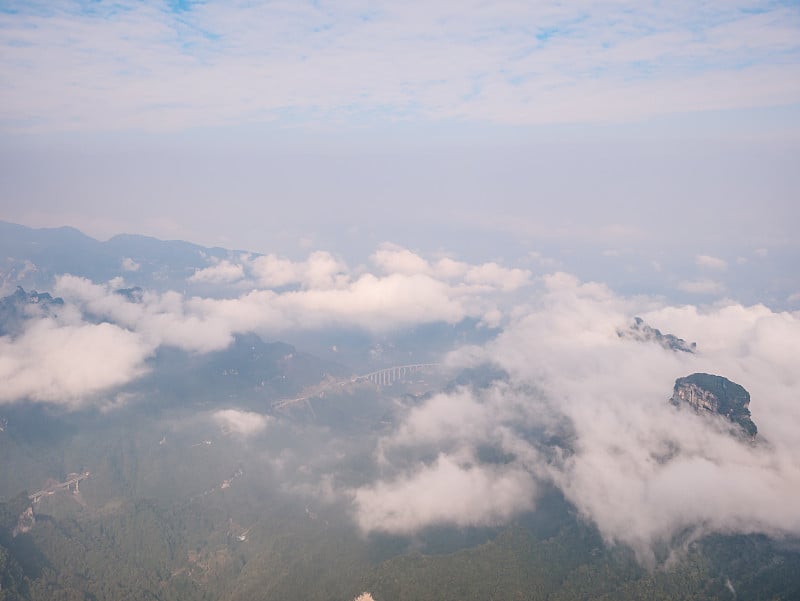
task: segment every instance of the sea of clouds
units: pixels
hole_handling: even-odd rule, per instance
[[[337,326],[382,334],[432,322],[456,323],[471,317],[501,333],[485,345],[455,348],[442,360],[455,369],[490,365],[506,375],[487,386],[453,388],[401,409],[395,427],[377,437],[372,453],[378,476],[358,487],[332,487],[350,503],[355,522],[366,533],[377,531],[408,535],[433,525],[473,526],[500,525],[535,508],[541,489],[556,486],[584,519],[596,524],[607,542],[630,545],[644,563],[653,563],[656,545],[690,541],[707,533],[765,533],[774,537],[800,537],[800,398],[800,314],[726,300],[708,306],[673,305],[661,298],[621,296],[602,283],[583,282],[566,273],[537,274],[493,263],[469,264],[444,257],[427,259],[404,248],[384,244],[372,256],[369,264],[351,267],[330,253],[314,252],[304,261],[242,254],[198,270],[189,280],[236,287],[236,294],[227,298],[188,297],[180,292],[145,292],[133,298],[115,292],[125,284],[121,278],[100,284],[64,273],[54,281],[53,293],[64,298],[64,307],[32,316],[18,335],[0,337],[0,403],[39,401],[76,409],[88,406],[149,371],[148,359],[163,345],[201,353],[227,348],[236,334],[254,332],[269,340],[287,332]],[[723,418],[674,407],[668,401],[676,378],[695,372],[717,373],[743,385],[752,395],[752,416],[760,431],[755,442],[744,438]],[[650,325],[697,343],[697,353],[675,352],[656,343],[619,335],[639,315]],[[231,433],[245,437],[268,435],[273,418],[232,408],[216,412],[212,418]],[[484,448],[496,449],[505,460],[488,462],[479,455]]]

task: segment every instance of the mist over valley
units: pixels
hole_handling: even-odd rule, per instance
[[[155,595],[159,598],[353,598],[366,589],[377,598],[460,598],[464,591],[523,591],[532,598],[572,598],[577,594],[632,596],[700,589],[712,598],[759,597],[768,583],[782,599],[796,594],[800,517],[792,501],[800,483],[797,388],[800,324],[795,314],[729,302],[711,306],[675,305],[657,297],[622,297],[603,284],[492,263],[471,264],[452,258],[429,259],[402,247],[384,245],[357,267],[320,250],[301,260],[184,245],[189,254],[160,256],[157,270],[132,272],[165,243],[153,240],[116,253],[116,269],[98,276],[91,256],[83,256],[81,271],[53,276],[47,266],[63,256],[17,249],[14,264],[29,263],[31,270],[4,274],[40,291],[18,287],[2,298],[2,467],[4,590],[24,599],[77,595]],[[597,572],[616,574],[597,589]],[[40,230],[35,236],[59,238],[61,231]],[[163,279],[162,273],[183,274],[185,281]]]

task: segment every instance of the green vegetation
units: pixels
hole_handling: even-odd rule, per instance
[[[260,439],[225,434],[210,416],[215,406],[168,404],[151,413],[156,404],[150,399],[110,413],[56,414],[36,406],[7,408],[8,425],[0,437],[0,564],[0,601],[259,601],[348,601],[369,590],[377,601],[534,600],[560,601],[789,600],[800,599],[800,551],[759,536],[709,536],[690,545],[668,560],[670,548],[659,551],[660,565],[651,571],[641,566],[628,548],[607,546],[595,528],[581,520],[557,491],[547,491],[538,501],[536,511],[503,528],[459,529],[444,527],[431,528],[410,539],[385,535],[362,536],[355,526],[346,499],[325,497],[324,480],[335,471],[339,487],[356,487],[375,479],[374,442],[391,424],[393,398],[372,397],[366,387],[314,402],[314,415],[302,407],[275,418]],[[35,504],[36,523],[29,532],[12,536],[20,515],[32,505],[27,494],[65,480],[71,472],[91,471],[78,492],[62,489]],[[480,450],[480,461],[502,464],[509,458],[490,446]],[[249,407],[258,407],[259,397],[249,396]],[[478,380],[497,376],[475,373]]]
[[[151,500],[126,501],[92,513],[78,512],[75,518],[53,518],[41,513],[32,532],[9,539],[10,518],[24,502],[22,497],[0,504],[4,519],[3,544],[0,548],[0,600],[183,600],[349,600],[368,589],[378,601],[440,601],[472,599],[573,601],[678,600],[720,600],[741,599],[792,600],[800,596],[800,554],[757,536],[711,537],[693,545],[672,563],[649,572],[638,564],[630,551],[622,547],[606,548],[596,530],[571,516],[567,506],[551,499],[548,519],[525,519],[492,535],[489,541],[443,555],[410,550],[408,543],[385,537],[361,538],[337,510],[324,508],[318,515],[287,500],[271,502],[246,529],[233,517],[238,508],[222,495],[196,503],[163,505]],[[53,504],[73,504],[69,492]],[[238,539],[247,530],[247,540]]]
[[[751,413],[749,409],[750,395],[744,387],[722,376],[704,373],[695,373],[675,381],[675,393],[681,387],[688,385],[693,385],[712,395],[718,405],[715,412],[726,417],[743,428],[749,436],[756,436],[757,428],[751,419]]]

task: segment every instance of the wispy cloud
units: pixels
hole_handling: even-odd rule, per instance
[[[128,272],[135,272],[140,269],[141,265],[132,259],[132,258],[124,257],[121,263],[122,270]]]
[[[621,120],[678,112],[791,104],[800,101],[800,26],[796,7],[779,3],[728,3],[699,7],[692,2],[646,3],[631,11],[614,2],[573,3],[530,3],[510,0],[504,3],[336,2],[332,4],[245,2],[87,4],[67,1],[42,4],[10,3],[0,14],[0,86],[4,100],[0,118],[5,129],[36,130],[146,128],[155,130],[261,121],[386,118],[465,119],[512,123],[538,123]]]
[[[197,283],[222,284],[235,282],[244,278],[244,271],[242,265],[232,263],[226,260],[222,260],[216,262],[208,267],[196,270],[194,274],[188,278],[188,282]]]

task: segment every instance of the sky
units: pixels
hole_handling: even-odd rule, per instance
[[[125,232],[302,258],[311,250],[327,250],[361,260],[385,242],[476,261],[503,260],[533,269],[540,258],[588,278],[599,278],[626,292],[645,291],[691,299],[727,295],[793,309],[800,284],[785,275],[800,255],[796,238],[800,179],[800,7],[797,2],[645,2],[630,6],[617,2],[206,2],[5,2],[0,2],[0,219],[37,227],[71,225],[101,240]]]

